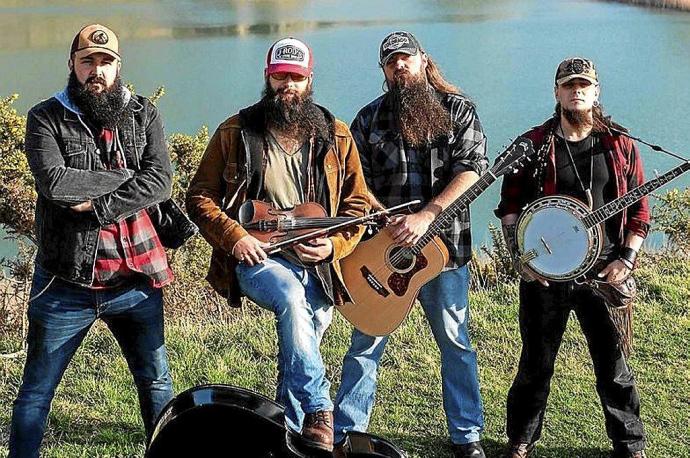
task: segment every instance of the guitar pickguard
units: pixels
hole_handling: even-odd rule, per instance
[[[415,264],[412,269],[404,273],[394,272],[388,279],[388,285],[395,295],[403,297],[407,292],[411,278],[418,272],[426,268],[429,264],[427,258],[421,253],[416,256]]]

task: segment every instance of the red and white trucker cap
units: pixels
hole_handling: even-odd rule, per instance
[[[313,65],[313,56],[310,48],[303,42],[292,37],[288,37],[277,41],[270,48],[267,55],[265,71],[267,75],[280,72],[288,72],[308,76],[312,73]]]

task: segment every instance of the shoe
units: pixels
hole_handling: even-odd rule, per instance
[[[465,444],[453,444],[453,454],[454,458],[486,458],[486,456],[481,445],[479,441]]]
[[[508,446],[504,455],[502,456],[505,458],[528,458],[531,453],[535,447],[535,443],[514,443],[510,442]]]
[[[306,414],[305,417],[303,429],[301,434],[304,440],[312,447],[330,452],[333,451],[334,442],[333,419],[333,412],[322,410],[314,413]]]

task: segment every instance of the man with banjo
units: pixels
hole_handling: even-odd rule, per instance
[[[599,79],[593,62],[577,57],[564,60],[557,68],[554,93],[557,102],[554,116],[525,134],[539,151],[538,160],[516,174],[505,177],[496,214],[501,218],[505,237],[522,277],[520,285],[520,323],[522,350],[517,374],[508,395],[507,412],[508,458],[523,458],[529,456],[540,436],[555,361],[570,312],[574,310],[588,343],[605,418],[607,432],[613,444],[614,457],[644,457],[645,435],[639,413],[640,403],[633,375],[625,360],[629,341],[631,304],[614,310],[616,294],[601,294],[607,291],[627,293],[632,281],[630,275],[635,266],[636,256],[649,229],[649,212],[646,198],[639,199],[592,229],[599,249],[582,256],[592,256],[592,267],[588,272],[548,277],[539,275],[525,263],[540,252],[554,254],[570,241],[564,234],[551,239],[546,235],[538,238],[539,247],[526,254],[518,252],[518,242],[529,235],[520,223],[516,234],[516,223],[522,212],[525,220],[524,207],[538,199],[553,207],[553,212],[541,212],[554,220],[581,207],[594,211],[617,199],[644,182],[642,165],[638,149],[622,128],[604,116],[598,101],[600,93]],[[569,252],[559,260],[567,264],[578,256]],[[548,231],[550,222],[546,219],[540,221],[541,230]],[[546,196],[565,195],[550,202]]]
[[[279,348],[277,401],[285,407],[285,420],[288,427],[300,433],[307,444],[327,452],[333,449],[333,408],[324,366],[319,349],[321,337],[331,321],[333,304],[343,303],[343,291],[338,261],[352,251],[363,233],[363,226],[348,226],[327,237],[319,237],[269,257],[267,244],[248,234],[239,222],[238,208],[247,199],[261,199],[282,210],[308,202],[320,203],[331,217],[363,217],[370,208],[359,156],[348,127],[312,100],[313,58],[311,49],[302,41],[285,37],[269,48],[264,73],[265,85],[262,99],[221,124],[210,141],[187,195],[187,209],[203,235],[214,249],[208,279],[213,287],[233,304],[238,304],[241,293],[275,314]]]

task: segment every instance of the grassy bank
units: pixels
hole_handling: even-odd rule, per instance
[[[636,350],[631,359],[642,397],[642,416],[649,434],[649,457],[690,457],[690,377],[688,341],[690,334],[690,267],[686,261],[660,258],[639,271],[641,297],[636,312]],[[69,368],[53,404],[45,450],[45,457],[118,457],[143,455],[143,437],[134,391],[123,359],[111,335],[100,324],[92,331]],[[205,312],[183,313],[178,307],[168,319],[167,336],[176,392],[201,383],[220,382],[247,387],[271,396],[275,387],[275,333],[271,315],[252,306],[219,314],[211,307]],[[378,400],[370,430],[394,441],[415,457],[447,457],[450,453],[441,403],[439,357],[423,315],[418,306],[403,327],[393,335],[383,362]],[[608,457],[608,443],[586,346],[574,318],[570,323],[559,357],[548,409],[544,435],[535,457]],[[504,442],[505,397],[516,368],[520,345],[517,324],[516,285],[510,285],[472,294],[472,335],[479,357],[486,418],[485,446],[489,457],[497,457]],[[0,360],[0,456],[5,456],[11,404],[19,384],[23,360]],[[338,386],[340,361],[346,349],[350,328],[338,315],[324,340],[323,353],[334,389]],[[4,340],[3,347],[15,347],[17,343]],[[180,298],[173,290],[169,297]]]

